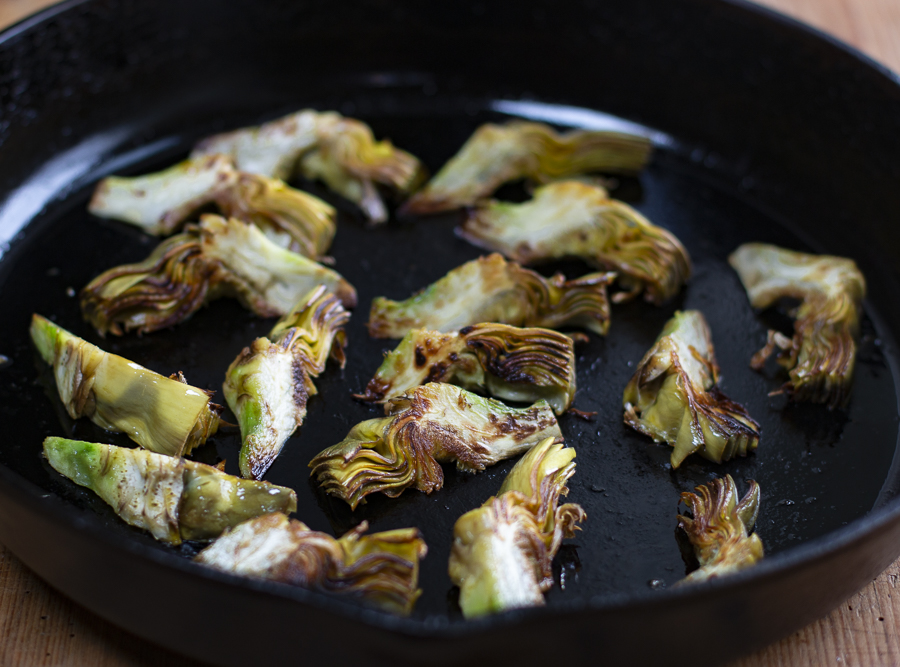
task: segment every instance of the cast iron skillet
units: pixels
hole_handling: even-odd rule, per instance
[[[398,1],[185,3],[102,0],[65,3],[5,32],[0,42],[0,233],[5,244],[0,264],[0,351],[12,360],[0,372],[0,406],[5,438],[0,453],[0,541],[63,593],[131,632],[200,659],[231,666],[273,660],[326,660],[349,664],[458,664],[471,659],[522,664],[724,661],[775,640],[826,612],[880,572],[900,552],[897,447],[896,341],[900,318],[893,305],[900,254],[900,87],[885,71],[804,28],[750,6],[718,0],[614,0],[567,5],[546,2],[420,3]],[[368,301],[378,293],[400,299],[479,253],[452,235],[459,213],[367,230],[352,207],[343,204],[334,253],[338,268],[360,291],[344,373],[332,368],[322,377],[306,422],[266,478],[298,489],[300,518],[316,529],[340,533],[366,518],[374,531],[417,524],[431,547],[420,578],[424,592],[411,619],[394,618],[345,600],[207,571],[188,561],[198,545],[169,550],[119,521],[101,501],[55,474],[38,455],[46,434],[128,444],[82,421],[69,421],[27,339],[28,318],[36,310],[98,344],[166,374],[181,369],[193,384],[217,389],[229,360],[272,322],[257,321],[232,302],[217,302],[178,328],[148,336],[99,339],[82,320],[73,294],[101,269],[145,257],[154,242],[126,225],[94,219],[84,209],[90,190],[100,175],[156,170],[184,156],[193,142],[213,132],[262,121],[302,107],[337,110],[363,119],[436,170],[480,123],[520,115],[568,126],[602,126],[597,109],[651,128],[659,149],[640,180],[622,180],[616,193],[680,236],[695,260],[695,276],[681,297],[659,309],[639,302],[614,308],[611,334],[579,348],[577,408],[599,413],[591,424],[565,415],[561,427],[579,456],[569,499],[585,506],[589,516],[584,532],[562,549],[547,607],[463,623],[445,570],[453,521],[495,492],[512,461],[473,477],[447,469],[445,489],[430,496],[409,492],[394,501],[376,497],[354,513],[307,482],[308,459],[376,410],[352,401],[392,342],[369,340],[363,328]],[[854,394],[846,411],[794,404],[766,395],[784,380],[773,367],[758,375],[746,366],[770,327],[790,327],[783,312],[753,313],[724,257],[750,239],[854,257],[870,282]],[[621,392],[636,363],[676,308],[700,308],[709,320],[723,373],[723,389],[761,422],[764,436],[758,454],[720,466],[692,460],[675,473],[667,466],[669,451],[621,425]],[[764,496],[758,529],[770,556],[756,568],[710,584],[672,589],[685,570],[674,531],[679,493],[725,473],[760,482]],[[202,460],[236,462],[238,435],[224,431],[197,454]],[[587,269],[572,263],[559,266],[570,276]],[[502,196],[526,196],[513,185]]]

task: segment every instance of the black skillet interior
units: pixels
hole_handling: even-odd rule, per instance
[[[335,109],[360,119],[437,170],[480,123],[522,115],[570,126],[593,126],[597,109],[652,127],[660,146],[640,179],[621,179],[614,193],[677,235],[691,253],[696,273],[684,293],[661,309],[639,302],[614,307],[610,334],[578,347],[578,409],[599,413],[590,423],[568,415],[559,420],[568,444],[579,452],[569,500],[584,505],[589,517],[582,533],[559,552],[550,608],[667,587],[686,573],[674,530],[679,493],[726,473],[760,482],[763,498],[758,530],[770,556],[831,533],[895,497],[891,467],[897,444],[894,338],[900,326],[891,303],[900,236],[887,222],[900,214],[898,138],[899,89],[882,74],[811,35],[738,6],[710,0],[640,1],[561,6],[538,2],[416,6],[412,3],[354,2],[337,12],[329,3],[234,2],[211,9],[198,3],[82,2],[2,44],[0,185],[7,196],[0,229],[8,237],[32,220],[11,242],[0,260],[0,350],[11,362],[1,369],[0,408],[7,436],[0,463],[125,540],[164,550],[147,536],[122,524],[100,500],[54,473],[38,454],[47,434],[128,445],[128,440],[66,416],[47,372],[36,360],[27,336],[29,316],[37,311],[102,347],[166,374],[182,369],[191,383],[219,391],[224,370],[241,348],[271,328],[230,301],[215,302],[181,326],[151,335],[99,338],[81,318],[75,293],[101,270],[145,257],[156,241],[123,224],[92,218],[85,206],[96,177],[109,173],[137,174],[162,168],[185,156],[193,142],[216,131],[260,122],[299,108]],[[481,253],[452,234],[462,213],[404,220],[368,230],[354,209],[314,183],[296,182],[340,208],[339,230],[332,250],[337,269],[359,290],[360,304],[350,324],[347,368],[326,370],[305,422],[265,478],[298,490],[298,517],[315,529],[341,534],[365,518],[374,531],[416,525],[429,544],[414,618],[459,618],[446,567],[454,521],[495,492],[512,461],[471,476],[445,466],[445,487],[429,497],[409,490],[396,500],[373,496],[356,511],[320,492],[308,478],[307,463],[316,452],[340,440],[354,423],[380,414],[349,396],[363,388],[392,342],[369,339],[364,326],[370,300],[378,294],[400,299]],[[746,241],[765,241],[803,250],[852,256],[866,273],[870,288],[852,400],[844,411],[766,396],[785,380],[773,364],[761,375],[747,367],[770,327],[791,330],[785,310],[754,314],[725,257]],[[763,427],[758,453],[719,466],[693,458],[673,472],[668,450],[622,425],[621,395],[635,365],[676,309],[701,309],[711,326],[726,394],[744,405]],[[238,434],[221,431],[195,458],[236,470]],[[547,267],[572,277],[588,270],[574,262]],[[527,196],[520,183],[499,193],[510,200]],[[198,548],[190,543],[174,552],[187,558]]]

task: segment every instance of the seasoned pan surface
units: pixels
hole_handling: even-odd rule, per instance
[[[3,366],[0,405],[10,443],[0,450],[0,464],[31,485],[32,492],[62,499],[64,521],[86,522],[121,549],[122,566],[127,569],[132,550],[160,552],[159,581],[167,581],[166,558],[189,558],[199,545],[170,549],[120,522],[102,501],[54,473],[40,457],[40,443],[47,434],[129,445],[83,420],[71,422],[27,339],[29,317],[37,311],[94,343],[164,374],[182,370],[193,385],[219,390],[225,369],[240,349],[272,327],[228,301],[217,301],[177,328],[141,337],[99,338],[81,318],[75,293],[101,270],[145,257],[156,242],[130,227],[90,217],[85,206],[96,178],[107,173],[138,174],[167,166],[185,155],[194,141],[218,130],[256,123],[302,107],[336,109],[370,123],[375,132],[439,169],[479,124],[523,115],[573,127],[603,125],[598,109],[644,123],[658,144],[651,166],[637,179],[621,179],[613,193],[680,237],[694,260],[695,275],[680,297],[660,308],[638,302],[614,307],[610,334],[578,347],[578,409],[598,413],[589,423],[567,414],[560,421],[567,443],[579,452],[568,500],[582,504],[589,516],[582,533],[563,547],[556,561],[557,584],[548,596],[549,614],[664,597],[686,570],[674,533],[679,493],[729,472],[743,489],[748,478],[759,481],[763,495],[758,531],[773,562],[806,544],[827,545],[830,535],[893,500],[898,424],[894,340],[898,328],[888,295],[895,284],[896,232],[883,231],[883,222],[900,204],[880,182],[896,166],[885,145],[861,163],[867,129],[823,147],[827,122],[805,115],[818,84],[801,77],[795,101],[777,99],[792,74],[830,68],[788,61],[787,72],[770,73],[780,54],[815,49],[873,78],[872,88],[897,104],[899,95],[859,61],[737,7],[687,1],[666,26],[638,11],[655,9],[657,3],[604,3],[569,16],[535,2],[532,16],[499,13],[501,5],[424,13],[363,2],[340,29],[341,55],[333,51],[338,29],[324,6],[236,5],[211,18],[179,5],[177,27],[167,24],[161,4],[81,3],[3,44],[7,58],[69,81],[67,113],[48,104],[66,91],[35,82],[30,125],[18,107],[10,111],[0,175],[6,185],[5,230],[27,223],[0,257]],[[308,476],[307,462],[323,448],[340,441],[353,424],[381,413],[350,398],[364,387],[392,342],[369,339],[364,326],[372,297],[403,298],[481,253],[452,234],[462,214],[392,220],[386,227],[368,230],[355,210],[314,183],[296,182],[342,209],[332,254],[337,268],[359,290],[360,304],[350,321],[347,369],[325,371],[304,423],[265,478],[298,490],[298,517],[315,529],[340,534],[366,519],[374,531],[418,525],[430,548],[420,576],[424,592],[411,619],[394,626],[403,633],[466,633],[445,571],[454,521],[495,493],[513,461],[470,476],[445,465],[445,488],[429,496],[407,490],[398,500],[372,497],[356,511],[320,492]],[[852,400],[842,411],[767,396],[784,381],[773,364],[757,375],[747,365],[770,327],[790,331],[786,309],[754,314],[725,257],[746,241],[765,241],[801,250],[848,255],[858,260],[870,283]],[[677,309],[700,309],[710,323],[726,394],[744,405],[763,428],[758,452],[720,466],[691,458],[676,472],[668,464],[670,452],[622,424],[622,390],[664,323]],[[195,457],[236,472],[238,433],[220,432]],[[39,33],[80,69],[40,69],[47,47],[33,41]],[[610,60],[586,82],[569,71],[574,58],[592,63],[601,47]],[[352,603],[332,604],[312,595],[304,603],[359,620]],[[839,93],[822,114],[862,113]],[[573,277],[589,270],[574,262],[539,268]],[[773,40],[752,57],[742,50],[760,32]],[[459,32],[482,50],[481,60],[449,39]],[[240,45],[224,50],[243,19],[253,22]],[[717,27],[705,50],[691,46],[684,30],[707,36]],[[65,189],[42,201],[39,185],[55,178]],[[126,46],[112,26],[129,21],[133,43]],[[501,199],[527,197],[520,184],[499,192]],[[529,55],[538,35],[546,58]],[[856,234],[845,223],[853,212],[860,217]],[[857,196],[832,190],[839,183]]]

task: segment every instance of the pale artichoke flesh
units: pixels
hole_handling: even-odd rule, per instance
[[[596,171],[631,174],[639,172],[647,162],[652,148],[650,141],[644,137],[616,132],[576,130],[561,134],[541,123],[514,121],[503,125],[485,124],[480,127],[425,187],[408,200],[404,209],[410,213],[427,214],[472,205],[491,194],[503,183],[525,178],[542,183]]]
[[[183,377],[167,378],[122,357],[106,352],[38,315],[33,315],[31,327],[31,338],[44,361],[52,366],[60,398],[72,419],[86,417],[106,430],[122,432],[141,446],[155,452],[177,457],[190,452],[194,447],[206,441],[218,428],[220,407],[210,402],[210,393],[186,384]]]
[[[322,283],[348,307],[356,305],[356,290],[336,272],[270,241],[258,228],[235,219],[226,220],[217,215],[203,215],[200,225],[189,225],[184,232],[162,242],[145,261],[108,270],[93,280],[81,292],[81,306],[85,317],[101,333],[111,332],[117,335],[132,330],[145,333],[176,325],[189,317],[207,302],[224,295],[233,295],[260,317],[284,316],[311,289]]]
[[[759,441],[759,426],[742,406],[730,400],[715,387],[719,374],[708,324],[700,311],[677,312],[667,323],[653,347],[646,353],[624,392],[625,423],[657,442],[666,442],[674,447],[670,459],[673,468],[678,468],[687,456],[697,453],[717,464],[756,449]]]
[[[749,534],[753,528],[758,514],[760,493],[758,484],[754,480],[749,480],[749,490],[739,503],[736,486],[730,475],[695,488],[696,493],[683,492],[680,499],[690,508],[692,517],[678,515],[678,527],[684,530],[694,549],[695,555],[700,566],[679,583],[694,583],[726,575],[750,567],[764,557],[763,544],[757,534]]]
[[[379,492],[393,498],[411,487],[428,494],[442,487],[444,478],[439,462],[456,461],[458,469],[468,472],[477,472],[502,460],[523,452],[548,437],[561,439],[562,435],[552,410],[546,401],[539,401],[529,408],[515,409],[448,384],[430,383],[411,390],[408,394],[390,401],[390,416],[365,421],[354,426],[343,441],[321,452],[311,462],[312,473],[325,491],[346,501],[354,509],[369,494]]]
[[[239,461],[242,476],[259,480],[281,451],[286,441],[302,423],[305,417],[308,397],[317,393],[312,379],[323,371],[328,357],[334,358],[343,368],[346,337],[343,327],[351,317],[335,296],[320,285],[304,297],[291,312],[276,323],[268,337],[259,338],[241,352],[228,369],[223,389],[227,403],[236,416],[241,430],[242,442]]]
[[[334,191],[357,204],[372,222],[379,223],[387,220],[387,211],[375,184],[379,184],[399,193],[406,193],[417,185],[424,174],[424,168],[417,158],[395,147],[388,140],[376,141],[369,126],[358,120],[344,117],[337,113],[302,110],[271,122],[210,137],[195,147],[192,157],[220,154],[230,155],[241,170],[287,180],[296,170],[308,178],[320,178]]]
[[[794,335],[790,339],[775,331],[770,331],[767,344],[751,359],[751,367],[761,371],[767,358],[778,348],[783,349],[778,361],[789,373],[790,380],[777,393],[786,392],[793,400],[826,403],[831,409],[846,404],[850,394],[856,357],[856,341],[866,288],[865,278],[852,260],[841,257],[800,253],[761,243],[750,243],[740,246],[729,258],[729,262],[739,275],[753,308],[765,309],[784,297],[801,301],[794,314]]]
[[[507,260],[496,253],[463,264],[420,292],[401,302],[378,297],[373,300],[368,327],[370,335],[376,338],[402,338],[410,329],[423,328],[444,332],[454,331],[479,322],[494,322],[520,326],[555,329],[563,327],[581,327],[602,335],[606,335],[609,325],[609,304],[606,287],[614,278],[614,273],[594,273],[567,282],[560,273],[549,279]]]
[[[578,524],[587,516],[578,504],[559,505],[559,499],[568,493],[566,483],[575,471],[575,451],[547,439],[530,450],[511,470],[496,497],[489,499],[483,506],[460,517],[454,527],[454,537],[448,569],[452,582],[460,587],[459,603],[464,616],[470,618],[515,608],[544,605],[543,593],[553,585],[552,562],[563,539],[573,537]]]
[[[324,533],[313,531],[300,521],[290,520],[282,514],[271,514],[248,521],[234,528],[197,555],[195,561],[219,570],[239,575],[265,579],[306,588],[356,596],[393,613],[408,615],[421,592],[418,588],[419,561],[427,554],[427,548],[417,528],[401,529],[365,535],[368,523],[364,522],[338,540]]]
[[[653,224],[637,211],[624,203],[610,198],[603,187],[572,180],[551,183],[536,189],[532,200],[519,204],[489,201],[470,211],[467,219],[457,231],[459,235],[477,246],[501,253],[508,258],[523,264],[575,256],[599,268],[617,271],[619,283],[626,289],[612,296],[614,301],[625,301],[643,292],[647,301],[660,304],[676,295],[691,275],[691,263],[687,251],[672,233]]]
[[[484,392],[493,397],[520,402],[532,402],[542,399],[547,400],[558,416],[571,406],[576,390],[574,347],[572,339],[555,331],[538,328],[521,328],[492,323],[480,323],[448,334],[422,329],[410,330],[396,349],[387,355],[363,394],[356,396],[361,400],[383,404],[422,384],[430,382],[448,382],[472,391]]]
[[[147,530],[158,540],[177,545],[183,540],[208,540],[217,537],[225,530],[254,517],[275,512],[292,512],[296,510],[296,495],[293,490],[263,482],[239,479],[204,464],[142,450],[51,437],[44,440],[44,454],[53,468],[79,485],[89,488],[114,509],[121,518],[131,525]]]

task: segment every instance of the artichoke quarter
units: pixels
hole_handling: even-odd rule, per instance
[[[481,126],[425,187],[410,198],[404,207],[407,212],[417,214],[430,214],[471,205],[488,196],[504,183],[524,178],[541,183],[596,171],[631,174],[639,172],[646,164],[652,148],[649,140],[643,137],[616,132],[576,130],[561,134],[541,123],[514,121],[504,125],[486,124]]]
[[[496,496],[459,518],[454,527],[454,538],[449,563],[449,574],[453,583],[460,587],[459,603],[465,617],[470,618],[515,608],[544,605],[544,594],[553,584],[551,563],[563,539],[573,537],[578,524],[587,516],[578,504],[559,505],[559,498],[569,493],[565,483],[575,472],[575,451],[547,439],[534,447],[513,467]]]
[[[396,349],[387,355],[363,394],[355,396],[364,401],[385,403],[426,382],[448,382],[475,391],[483,391],[494,397],[513,401],[530,402],[545,398],[559,416],[571,406],[576,390],[574,346],[572,339],[555,331],[538,328],[520,328],[496,323],[480,323],[448,334],[422,329],[415,329],[408,332]]]
[[[402,338],[410,329],[423,328],[446,332],[481,322],[495,322],[513,325],[554,329],[562,327],[582,327],[604,336],[609,328],[609,304],[606,287],[614,277],[614,273],[594,273],[567,282],[561,273],[549,279],[507,260],[496,253],[463,264],[420,292],[399,303],[380,296],[373,300],[368,327],[371,336],[377,338]]]
[[[296,510],[296,494],[292,489],[254,480],[245,480],[225,473],[209,465],[137,449],[51,437],[44,440],[44,455],[55,470],[78,484],[94,491],[128,524],[147,530],[158,540],[177,545],[183,540],[209,540],[219,536],[225,530],[257,516],[274,512],[292,512]]]
[[[417,586],[420,560],[427,554],[427,548],[417,528],[401,529],[365,535],[368,525],[364,522],[337,540],[327,534],[311,530],[303,523],[280,514],[271,514],[250,520],[229,531],[197,555],[194,561],[219,570],[239,575],[265,579],[306,588],[355,596],[393,613],[408,615],[421,592]]]
[[[657,442],[664,441],[672,445],[671,466],[677,469],[686,457],[696,452],[717,464],[758,448],[759,426],[742,406],[729,399],[716,388],[719,373],[708,325],[700,311],[677,312],[666,324],[653,347],[645,354],[624,392],[625,423]]]
[[[188,453],[218,430],[220,407],[210,402],[210,393],[188,385],[181,374],[167,378],[122,357],[106,352],[38,315],[33,315],[30,332],[32,340],[44,361],[52,366],[59,395],[69,415],[74,419],[84,416],[107,430],[124,433],[144,448],[163,454],[178,457]]]
[[[280,452],[286,441],[304,421],[308,397],[316,394],[316,389],[311,379],[321,374],[330,355],[343,367],[346,336],[343,326],[349,321],[350,315],[342,306],[338,298],[320,285],[301,299],[292,311],[277,322],[268,337],[259,338],[241,352],[228,368],[223,390],[227,403],[237,417],[243,439],[239,459],[241,474],[246,478],[261,479]]]
[[[309,259],[279,246],[267,238],[258,228],[235,219],[226,220],[218,215],[203,215],[199,225],[189,225],[182,233],[164,240],[144,262],[112,268],[93,280],[81,291],[80,302],[85,318],[102,334],[111,332],[117,335],[132,330],[142,333],[151,332],[181,323],[206,303],[221,296],[233,295],[260,317],[284,316],[310,290],[322,283],[348,307],[356,305],[356,291],[340,274]]]
[[[315,260],[324,256],[330,246],[336,230],[334,208],[316,197],[290,187],[281,181],[260,175],[241,172],[235,169],[231,158],[220,155],[210,155],[187,160],[161,172],[132,178],[107,177],[97,185],[88,210],[99,217],[116,219],[133,224],[153,235],[170,235],[195,212],[208,204],[215,204],[226,219],[232,217],[258,226],[269,239],[282,246]]]
[[[453,385],[429,383],[391,400],[389,405],[390,415],[362,422],[353,427],[343,441],[321,452],[309,464],[312,472],[326,492],[344,500],[354,509],[368,494],[380,492],[394,499],[410,486],[428,494],[444,485],[440,462],[455,460],[460,471],[478,472],[499,461],[520,454],[546,438],[562,439],[561,432],[550,406],[544,400],[524,409],[510,408],[495,400],[478,396]]]
[[[750,243],[740,246],[729,258],[729,262],[739,275],[753,308],[765,309],[781,298],[799,299],[801,303],[794,313],[794,334],[791,339],[775,331],[769,331],[767,344],[753,356],[750,367],[761,371],[767,358],[780,347],[782,353],[777,361],[789,371],[789,380],[777,393],[786,392],[793,400],[826,403],[831,409],[844,405],[849,398],[856,357],[856,342],[866,285],[864,277],[852,260],[833,256],[804,254],[761,243]]]
[[[700,567],[688,575],[679,584],[703,581],[725,575],[751,566],[763,558],[763,545],[757,534],[749,534],[753,528],[758,514],[760,493],[758,484],[751,480],[748,492],[739,503],[736,487],[730,475],[695,488],[696,493],[685,492],[681,494],[682,501],[690,508],[692,517],[678,515],[678,527],[685,532],[692,545]]]
[[[567,257],[578,257],[599,268],[615,271],[625,290],[614,295],[613,300],[619,302],[633,298],[643,291],[646,300],[658,305],[676,295],[691,275],[691,263],[687,251],[672,233],[653,224],[627,204],[610,198],[604,188],[578,181],[560,181],[545,185],[535,190],[533,199],[521,204],[490,201],[473,208],[457,234],[479,247],[498,252],[515,261],[524,264]]]
[[[243,171],[287,180],[296,171],[311,179],[320,179],[335,192],[356,204],[372,223],[387,221],[387,210],[376,185],[381,185],[403,195],[417,186],[424,174],[424,168],[417,158],[395,147],[387,140],[375,141],[371,128],[359,120],[344,117],[335,112],[321,112],[305,109],[256,127],[249,127],[209,137],[199,143],[191,154],[192,158],[220,154],[230,156]]]

